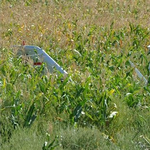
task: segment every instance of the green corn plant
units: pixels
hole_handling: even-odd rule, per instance
[[[46,139],[48,141],[45,141],[42,147],[42,150],[52,150],[57,149],[57,148],[59,145],[57,139],[58,141],[58,137],[55,137],[54,140],[51,141],[51,138],[49,134],[47,134]]]

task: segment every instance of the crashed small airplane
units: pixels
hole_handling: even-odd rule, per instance
[[[27,45],[23,44],[22,46],[19,46],[19,48],[17,52],[17,55],[20,56],[26,56],[32,59],[33,61],[33,65],[36,66],[41,66],[44,62],[47,66],[47,68],[50,73],[52,73],[54,68],[56,68],[56,70],[57,70],[61,73],[65,75],[69,74],[68,73],[51,57],[41,48],[37,46]]]

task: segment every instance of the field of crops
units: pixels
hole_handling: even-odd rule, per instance
[[[139,79],[133,67],[132,68],[129,61],[132,61],[145,77],[148,81],[149,77],[148,64],[150,60],[147,47],[150,43],[150,9],[149,0],[47,0],[0,0],[0,149],[5,150],[54,150],[132,150],[146,150],[150,149],[150,90],[149,82],[146,86],[143,81]],[[39,68],[34,68],[31,63],[24,63],[24,58],[15,56],[16,45],[21,45],[23,40],[28,45],[36,45],[42,48],[68,72],[68,76],[64,78],[63,75],[56,71],[52,74],[42,72],[44,65]]]

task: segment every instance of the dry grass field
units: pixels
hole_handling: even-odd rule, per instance
[[[87,0],[81,0],[73,1],[72,0],[62,1],[64,0],[58,1],[53,0],[49,1],[31,1],[33,0],[25,1],[10,1],[3,0],[0,5],[0,9],[1,17],[0,15],[1,25],[0,23],[1,45],[9,46],[11,45],[20,44],[24,40],[29,44],[40,44],[45,47],[49,47],[51,42],[56,42],[51,44],[52,46],[59,45],[59,47],[64,48],[68,46],[74,46],[74,32],[78,33],[82,33],[83,37],[86,38],[88,33],[92,26],[99,27],[109,27],[114,21],[114,29],[117,30],[124,27],[129,28],[129,23],[133,23],[136,25],[140,24],[142,27],[149,28],[150,21],[149,18],[150,14],[150,10],[149,1],[137,0],[127,0],[125,1],[121,0],[115,1],[117,0],[106,1],[108,0],[91,0],[93,1]],[[97,35],[93,35],[93,38],[99,38],[101,34],[97,32]]]

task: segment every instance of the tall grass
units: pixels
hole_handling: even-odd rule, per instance
[[[145,86],[138,78],[133,69],[130,65],[129,60],[133,61],[138,69],[148,78],[149,76],[148,67],[149,57],[147,54],[147,46],[150,38],[148,21],[149,13],[149,6],[147,1],[138,0],[132,1],[124,1],[120,0],[104,1],[90,0],[82,1],[78,0],[74,1],[70,0],[64,1],[59,0],[43,1],[33,0],[20,1],[2,0],[0,3],[0,35],[1,33],[0,42],[0,147],[6,149],[74,149],[148,149],[150,145],[149,124],[150,117],[149,112],[149,85]],[[62,80],[62,75],[56,71],[54,74],[43,74],[44,65],[40,68],[34,68],[30,63],[26,63],[23,58],[19,58],[15,56],[16,47],[12,47],[21,43],[24,39],[28,45],[37,45],[41,47],[59,63],[68,72],[68,76]]]

